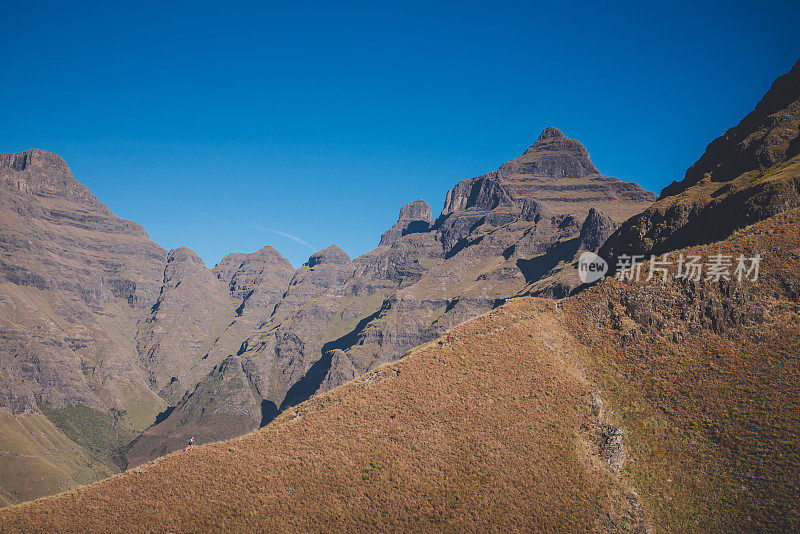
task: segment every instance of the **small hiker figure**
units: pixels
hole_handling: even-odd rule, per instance
[[[188,443],[188,447],[191,447],[193,444],[195,438],[193,436],[189,438]]]

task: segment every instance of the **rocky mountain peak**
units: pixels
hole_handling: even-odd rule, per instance
[[[420,220],[421,221],[430,221],[432,213],[430,205],[422,199],[417,200],[407,204],[401,208],[399,216],[399,222],[407,222]]]
[[[405,234],[423,232],[429,230],[432,213],[430,205],[422,199],[419,199],[406,205],[401,208],[398,220],[390,229],[381,236],[380,245],[390,245]]]
[[[285,285],[272,279],[273,275],[288,280],[294,273],[294,269],[289,261],[282,256],[276,249],[270,246],[266,246],[253,253],[232,253],[227,255],[212,269],[217,278],[229,284],[232,292],[237,298],[242,298],[257,286],[262,285],[266,279],[280,286]]]
[[[566,139],[566,136],[558,128],[554,127],[546,127],[542,132],[539,137],[537,141],[539,143],[555,138],[561,138]]]
[[[212,269],[215,275],[221,280],[230,281],[249,256],[249,254],[240,252],[236,252],[228,254],[221,259]]]
[[[547,127],[540,135],[536,142],[519,158],[515,159],[501,167],[501,174],[505,166],[505,172],[512,171],[553,178],[576,178],[599,173],[589,158],[588,152],[580,141],[566,137],[560,130],[554,127]]]
[[[525,220],[536,220],[537,214],[531,209],[534,205],[546,209],[554,215],[572,215],[580,220],[585,219],[591,206],[597,208],[616,221],[620,222],[650,206],[656,199],[656,195],[643,189],[637,184],[600,174],[589,158],[589,154],[581,142],[566,136],[557,128],[551,126],[544,129],[535,143],[520,156],[504,164],[495,172],[461,181],[448,192],[442,212],[443,218],[468,210],[494,210],[501,206],[522,206]]]
[[[168,263],[175,262],[189,262],[204,265],[202,260],[194,251],[185,246],[170,250],[167,260]]]
[[[230,276],[245,263],[289,263],[273,246],[265,246],[254,253],[249,253],[236,252],[225,255],[213,268],[214,272],[218,273],[218,277],[225,278],[224,274],[220,273],[230,272]]]
[[[271,246],[266,246],[253,253],[248,255],[248,260],[253,261],[274,261],[282,263],[284,262],[288,262],[280,253],[278,250]]]
[[[312,268],[321,264],[347,264],[351,262],[349,255],[336,245],[332,245],[330,246],[311,255],[311,256],[306,264],[307,267]]]
[[[248,305],[258,304],[267,308],[283,291],[294,274],[295,270],[289,261],[282,256],[277,250],[270,246],[266,246],[251,254],[243,254],[233,270],[228,271],[226,280],[229,284],[232,294],[238,298],[244,298],[248,300]],[[218,270],[215,266],[214,271],[221,280],[225,271],[224,267]]]
[[[92,203],[97,202],[96,198],[90,193],[87,187],[77,181],[65,161],[58,155],[39,149],[31,149],[23,152],[8,154],[0,154],[0,184],[12,187],[21,192],[43,197],[61,198],[84,203]]]
[[[547,127],[541,133],[537,141],[520,156],[502,165],[498,171],[459,182],[447,195],[442,216],[448,216],[472,208],[492,210],[500,206],[516,205],[521,207],[525,201],[534,201],[554,214],[572,215],[580,219],[586,218],[590,207],[596,207],[617,221],[621,221],[643,210],[656,200],[656,195],[643,189],[637,184],[600,174],[590,159],[588,152],[581,142],[567,137],[556,127]]]
[[[174,286],[188,279],[201,279],[205,280],[210,278],[211,271],[207,269],[203,261],[194,251],[187,247],[180,247],[169,251],[167,258],[166,266],[164,272],[164,283]]]
[[[72,178],[72,174],[66,162],[58,155],[37,148],[33,148],[23,152],[10,154],[0,154],[0,167],[13,169],[15,171],[22,171],[38,169],[45,169],[49,171],[49,177],[54,181],[58,179],[67,177]]]

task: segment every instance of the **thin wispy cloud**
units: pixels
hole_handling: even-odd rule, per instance
[[[208,220],[220,226],[229,226],[230,222],[226,218],[222,218],[218,217],[212,215],[206,211],[202,210],[197,211],[202,215]]]
[[[285,232],[271,228],[260,225],[253,225],[253,228],[276,234],[289,239],[295,242],[308,248],[313,251],[314,247],[307,242],[301,238],[295,235]]]

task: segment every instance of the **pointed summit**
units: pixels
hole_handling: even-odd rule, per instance
[[[567,138],[558,128],[554,127],[548,127],[543,130],[538,139],[537,143],[550,139],[555,138]]]
[[[641,211],[655,201],[655,195],[644,190],[635,183],[625,183],[616,178],[602,175],[593,164],[585,147],[580,141],[567,137],[560,129],[550,126],[543,130],[535,143],[528,148],[524,154],[502,165],[496,174],[504,190],[516,200],[528,199],[539,202],[556,213],[570,214],[582,219],[586,217],[590,208],[595,207],[619,222]]]
[[[581,220],[586,218],[591,208],[596,208],[617,223],[621,222],[650,206],[657,199],[654,194],[643,189],[636,183],[622,181],[617,178],[602,175],[590,160],[588,152],[580,141],[568,138],[560,129],[551,126],[543,129],[536,142],[520,156],[502,165],[498,171],[459,182],[447,195],[441,216],[448,216],[456,212],[471,208],[492,210],[501,205],[520,204],[528,200],[557,214],[570,214]]]
[[[568,138],[556,127],[547,127],[540,135],[536,142],[519,158],[508,163],[517,162],[527,164],[526,168],[530,174],[555,178],[576,178],[599,173],[589,158],[588,152],[580,141]]]

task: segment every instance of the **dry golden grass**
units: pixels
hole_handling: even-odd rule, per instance
[[[379,530],[384,531],[606,531],[633,524],[629,490],[611,474],[597,456],[589,386],[571,357],[578,346],[555,318],[552,302],[526,298],[457,328],[452,345],[430,344],[415,350],[410,356],[286,412],[264,429],[241,438],[177,452],[158,461],[91,486],[0,512],[0,532],[88,531],[183,531],[218,530],[323,531]]]

